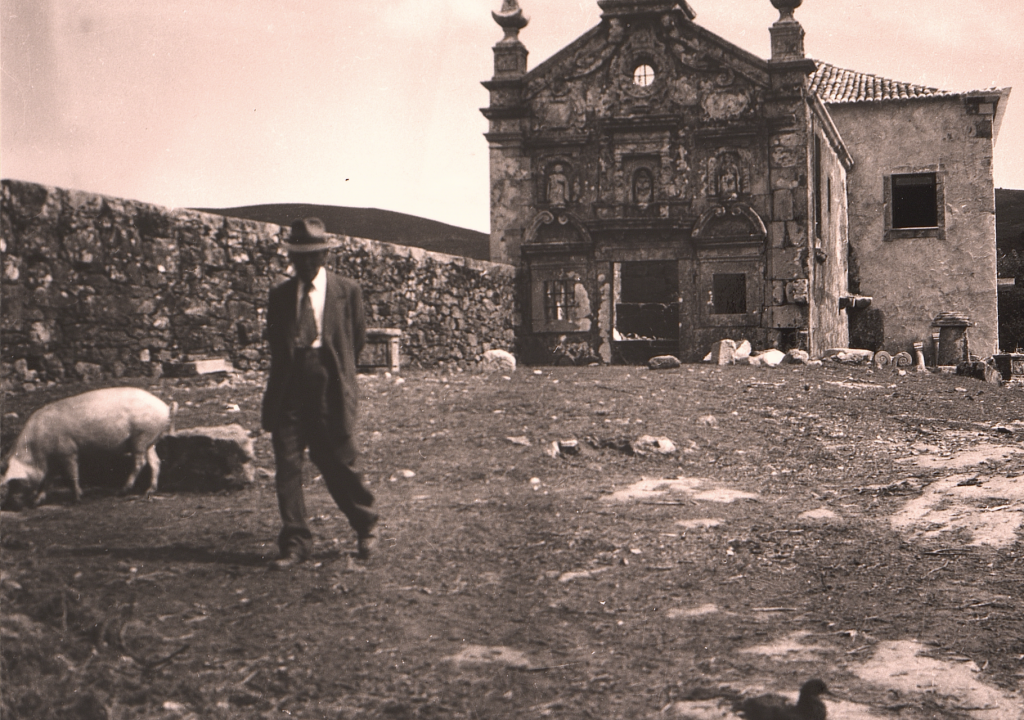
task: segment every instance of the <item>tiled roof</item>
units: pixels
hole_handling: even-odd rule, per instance
[[[873,75],[840,68],[816,60],[817,70],[810,78],[810,89],[818,94],[823,103],[841,103],[866,102],[955,96],[959,93],[891,80]]]

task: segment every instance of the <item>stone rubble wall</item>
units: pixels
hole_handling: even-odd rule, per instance
[[[286,278],[290,264],[280,247],[280,226],[5,179],[0,185],[0,251],[2,258],[2,299],[0,303],[0,382],[5,389],[66,380],[158,375],[165,363],[220,357],[229,359],[237,369],[267,369],[270,360],[264,338],[266,297],[271,286]],[[414,367],[470,366],[488,349],[513,349],[515,269],[509,266],[340,235],[343,247],[331,255],[334,268],[361,283],[368,326],[402,329],[401,364]]]

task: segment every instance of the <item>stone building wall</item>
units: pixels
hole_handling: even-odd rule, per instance
[[[5,387],[66,379],[153,375],[165,362],[227,357],[237,369],[266,369],[269,360],[264,339],[265,302],[269,288],[289,273],[287,257],[279,248],[281,228],[273,225],[5,179],[0,187],[0,253],[2,257],[2,306],[0,310],[0,381]],[[402,364],[408,366],[468,365],[490,348],[511,349],[514,344],[515,269],[508,266],[345,236],[331,260],[337,270],[357,280],[362,287],[368,326],[402,329]]]
[[[924,342],[929,362],[933,360],[932,323],[937,316],[949,312],[967,315],[974,324],[969,330],[970,352],[984,358],[998,351],[998,340],[995,205],[992,166],[994,146],[991,116],[984,114],[983,93],[923,100],[836,104],[828,108],[846,144],[857,148],[856,165],[849,175],[849,232],[852,258],[851,285],[860,294],[873,297],[870,312],[880,348],[892,353],[913,350],[913,342]],[[887,183],[893,174],[934,172],[943,186],[939,230],[889,232],[887,215],[890,211]]]

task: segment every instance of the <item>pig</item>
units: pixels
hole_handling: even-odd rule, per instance
[[[150,497],[157,489],[160,464],[155,447],[158,438],[171,428],[172,409],[160,399],[145,390],[131,387],[118,387],[95,390],[54,402],[43,407],[30,416],[6,460],[6,468],[0,481],[0,495],[6,496],[9,484],[19,480],[21,485],[39,488],[32,504],[41,502],[55,477],[62,475],[71,483],[76,503],[82,498],[78,466],[79,454],[83,449],[134,454],[134,468],[122,489],[122,494],[132,490],[143,466],[148,462],[153,477],[145,496]]]

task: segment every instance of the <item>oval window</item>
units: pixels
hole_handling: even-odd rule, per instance
[[[634,69],[633,76],[633,84],[640,87],[649,87],[655,81],[655,72],[653,67],[648,64],[641,64]]]

